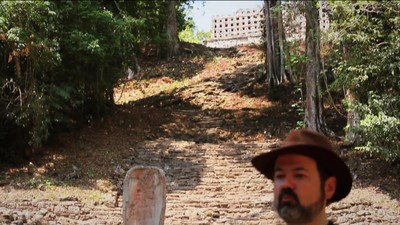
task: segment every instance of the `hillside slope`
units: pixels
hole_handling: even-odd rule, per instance
[[[160,167],[166,172],[168,186],[166,218],[165,224],[282,224],[272,209],[272,184],[255,171],[249,163],[253,156],[276,146],[289,130],[294,129],[302,118],[296,110],[301,95],[289,86],[269,91],[260,78],[263,71],[263,53],[255,45],[228,49],[208,49],[199,45],[186,45],[193,51],[169,61],[156,61],[150,56],[144,56],[140,61],[142,71],[135,80],[122,83],[116,90],[115,97],[118,104],[114,113],[110,116],[93,121],[82,129],[61,134],[47,146],[42,149],[42,153],[23,165],[11,167],[3,165],[0,174],[0,224],[122,224],[120,191],[123,179],[127,170],[136,165],[148,165]],[[400,191],[399,169],[345,147],[338,147],[338,151],[351,167],[355,180],[354,188],[349,197],[340,203],[331,205],[329,209],[330,216],[340,224],[400,224]],[[337,135],[333,140],[340,146],[344,120],[333,110],[328,109],[328,124]]]

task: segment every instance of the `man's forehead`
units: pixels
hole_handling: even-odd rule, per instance
[[[298,154],[285,154],[278,157],[275,163],[275,169],[279,167],[279,168],[284,167],[301,167],[305,168],[314,167],[316,168],[316,161],[312,158],[304,155]]]

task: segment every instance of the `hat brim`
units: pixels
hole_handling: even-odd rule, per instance
[[[276,160],[280,156],[286,154],[298,154],[307,156],[319,162],[322,166],[328,170],[328,173],[336,177],[337,181],[336,190],[334,195],[331,199],[331,202],[336,202],[342,199],[348,195],[351,189],[352,185],[352,177],[349,168],[337,154],[330,150],[322,148],[318,146],[310,145],[294,145],[296,146],[281,147],[266,153],[263,153],[253,158],[251,162],[256,169],[263,174],[269,179],[273,180],[274,176],[274,168]]]

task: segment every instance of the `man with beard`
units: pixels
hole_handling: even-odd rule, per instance
[[[327,137],[317,132],[306,129],[292,130],[279,147],[269,152],[260,154],[252,159],[253,166],[260,172],[273,181],[274,185],[274,207],[278,214],[287,224],[294,225],[333,225],[332,221],[328,221],[327,215],[324,208],[331,203],[339,201],[348,195],[352,186],[352,179],[350,171],[346,164],[342,160],[333,150],[332,144]]]

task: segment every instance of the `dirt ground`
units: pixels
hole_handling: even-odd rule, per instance
[[[61,202],[79,200],[79,209],[85,209],[84,204],[95,206],[104,205],[108,207],[103,214],[112,213],[117,219],[121,200],[118,195],[126,171],[132,166],[132,162],[145,164],[141,159],[156,160],[159,154],[154,153],[160,149],[150,147],[142,148],[144,143],[163,142],[170,140],[177,140],[181,143],[190,143],[197,147],[209,144],[212,148],[232,143],[247,145],[251,143],[257,146],[263,146],[267,143],[277,143],[292,129],[296,128],[303,118],[298,109],[301,105],[301,93],[290,84],[269,91],[262,79],[263,67],[263,52],[256,46],[245,46],[227,49],[208,49],[203,46],[186,44],[192,51],[170,60],[155,61],[143,56],[140,60],[142,71],[134,80],[124,82],[115,90],[116,107],[114,112],[109,116],[92,121],[89,125],[80,129],[59,134],[51,140],[49,144],[40,149],[40,153],[21,165],[1,165],[0,176],[0,215],[0,224],[18,224],[14,221],[23,221],[22,214],[31,209],[34,215],[29,215],[22,224],[39,224],[40,219],[34,220],[35,216],[51,223],[58,215],[55,209]],[[364,215],[357,209],[344,217],[341,224],[400,224],[400,166],[396,164],[391,165],[368,155],[354,150],[353,146],[343,146],[343,130],[346,120],[332,107],[331,103],[327,103],[325,116],[329,127],[336,135],[331,139],[336,143],[338,152],[346,161],[351,168],[354,178],[354,190],[344,204],[332,206],[334,212],[361,205]],[[214,211],[205,214],[198,224],[265,224],[256,222],[230,223],[227,219],[221,223],[222,216]],[[21,202],[34,202],[35,199],[46,199],[46,204],[54,205],[48,209],[55,214],[53,218],[46,211],[40,218],[37,205],[29,203],[27,207],[20,210]],[[183,222],[186,218],[169,214],[168,224],[191,224]],[[377,210],[392,212],[386,219],[378,220],[373,218]],[[73,222],[70,215],[74,213],[72,208],[65,217],[71,219],[66,222],[56,222],[52,224],[78,224],[80,217]],[[246,153],[240,160],[249,160],[250,155],[254,155],[255,151]],[[205,163],[205,167],[211,167],[222,162],[213,160],[211,165]],[[180,203],[179,197],[173,198],[169,201]],[[191,186],[186,183],[179,186],[188,186],[196,190],[196,185]],[[116,219],[106,225],[121,223]],[[178,206],[170,211],[180,212]],[[187,163],[188,158],[178,163]],[[169,185],[176,185],[171,179]],[[362,219],[354,220],[357,216]],[[169,149],[169,153],[176,151]],[[84,221],[91,221],[89,217]]]

